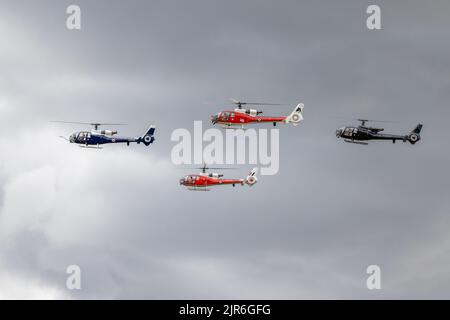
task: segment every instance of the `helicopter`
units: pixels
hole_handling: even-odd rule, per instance
[[[380,128],[365,126],[366,122],[391,122],[389,121],[385,121],[362,119],[355,119],[362,123],[357,127],[343,127],[336,130],[336,138],[343,138],[345,142],[366,145],[368,145],[368,140],[391,140],[394,144],[398,139],[404,142],[408,141],[413,145],[421,139],[420,134],[423,125],[419,123],[409,134],[403,135],[384,134],[379,132],[384,131],[384,128]]]
[[[304,103],[299,103],[290,114],[286,116],[277,117],[259,116],[264,112],[256,109],[243,109],[243,105],[262,106],[276,106],[281,104],[251,102],[245,102],[234,99],[229,100],[238,107],[231,111],[223,111],[211,116],[211,121],[213,125],[218,124],[222,125],[223,128],[227,129],[240,126],[243,130],[245,125],[255,123],[273,123],[273,127],[278,123],[291,123],[295,126],[299,124],[303,119],[302,112],[304,107]]]
[[[244,185],[245,184],[252,186],[257,183],[258,180],[256,176],[257,168],[253,168],[245,179],[223,179],[223,174],[215,173],[211,172],[209,173],[205,172],[210,169],[219,169],[223,170],[232,168],[209,168],[205,163],[204,166],[196,169],[201,169],[201,173],[197,174],[191,174],[184,177],[180,179],[179,183],[187,188],[192,191],[210,191],[209,187],[223,185],[232,185],[234,188],[236,184]]]
[[[118,123],[91,123],[79,122],[57,121],[52,121],[52,122],[76,124],[90,125],[94,128],[90,131],[79,131],[74,133],[68,138],[61,136],[60,137],[71,143],[75,143],[81,147],[88,148],[94,148],[101,149],[100,145],[112,143],[126,143],[128,146],[134,142],[138,144],[142,143],[147,146],[153,143],[155,139],[154,135],[156,130],[154,125],[151,125],[145,133],[145,134],[139,137],[122,137],[114,136],[119,132],[111,130],[99,130],[99,126],[112,125],[125,125]]]

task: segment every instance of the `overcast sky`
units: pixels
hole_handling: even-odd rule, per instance
[[[0,298],[264,298],[268,299],[337,298],[450,298],[450,201],[448,131],[450,88],[450,3],[446,1],[243,1],[85,1],[0,1],[0,234]],[[193,120],[204,120],[204,128],[209,128],[209,116],[225,108],[229,97],[293,104],[305,102],[304,120],[299,127],[280,126],[280,172],[275,176],[261,176],[256,187],[219,188],[210,192],[189,192],[178,185],[178,179],[193,170],[172,165],[170,135],[175,128],[193,129]],[[119,128],[122,135],[139,135],[152,123],[157,126],[157,140],[153,145],[109,146],[100,151],[77,148],[58,138],[86,127],[50,123],[49,120],[123,122],[129,126]],[[422,140],[413,146],[408,143],[375,142],[366,147],[337,141],[333,131],[359,117],[397,121],[383,124],[388,132],[406,134],[419,122],[423,123]],[[82,9],[82,30],[66,30],[66,7],[75,2]],[[78,264],[82,271],[82,291],[66,290],[66,266]],[[382,290],[366,289],[366,267],[374,263],[382,267]],[[382,11],[382,30],[370,31],[366,28],[367,5],[379,4]],[[266,114],[275,115],[291,112],[291,107],[265,108]],[[240,166],[228,176],[244,176],[252,166]]]

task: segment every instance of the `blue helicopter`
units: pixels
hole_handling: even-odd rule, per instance
[[[139,144],[142,143],[147,146],[151,145],[155,140],[154,134],[156,129],[154,125],[151,125],[148,129],[145,134],[139,137],[124,137],[114,136],[119,132],[111,130],[99,130],[99,126],[112,125],[123,125],[125,124],[103,123],[89,123],[79,122],[57,121],[52,122],[90,125],[94,128],[90,131],[79,131],[74,133],[68,138],[61,136],[60,137],[71,143],[77,144],[81,147],[90,148],[96,148],[101,149],[100,145],[112,143],[126,143],[129,147],[130,143],[135,143]]]

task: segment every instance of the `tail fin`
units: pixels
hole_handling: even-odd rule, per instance
[[[143,143],[147,146],[154,142],[155,138],[154,139],[154,134],[156,129],[154,125],[151,125],[147,131],[143,136],[138,139],[138,143],[142,142]]]
[[[408,141],[412,144],[414,144],[420,140],[421,139],[420,134],[421,130],[423,126],[422,124],[418,124],[411,132],[407,137]]]
[[[413,133],[420,134],[421,130],[423,126],[422,124],[418,124],[412,132]]]
[[[302,113],[304,106],[304,104],[303,103],[299,103],[292,112],[291,114],[286,117],[285,122],[286,123],[291,123],[295,126],[299,124],[303,119]]]
[[[246,178],[245,181],[246,184],[250,186],[252,186],[257,183],[258,180],[256,176],[257,170],[257,168],[253,168]]]

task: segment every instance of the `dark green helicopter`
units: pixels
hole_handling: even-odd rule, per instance
[[[350,127],[348,126],[340,128],[336,131],[336,138],[343,138],[345,142],[352,143],[367,145],[369,140],[391,140],[394,144],[398,139],[404,142],[408,141],[413,145],[421,139],[420,134],[422,128],[422,124],[418,124],[409,134],[403,135],[384,134],[379,132],[384,131],[384,128],[380,128],[365,126],[366,122],[390,122],[388,121],[383,121],[363,119],[355,119],[361,122],[360,126],[354,127]]]

